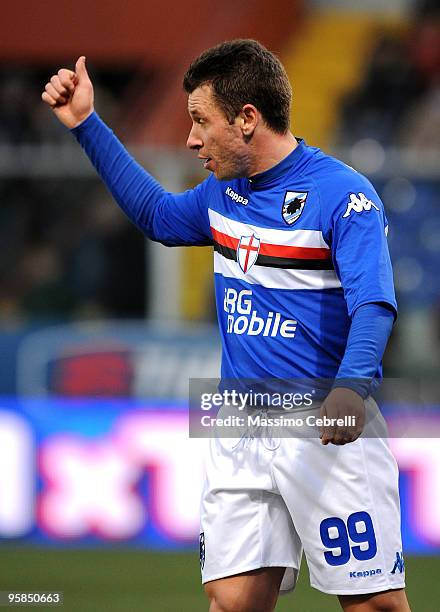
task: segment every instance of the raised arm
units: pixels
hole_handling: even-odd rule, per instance
[[[103,122],[94,111],[94,101],[93,86],[86,69],[84,55],[76,61],[75,71],[63,68],[53,75],[45,87],[42,98],[51,108],[59,120],[70,129],[82,147],[117,202],[134,224],[150,238],[170,246],[185,245],[211,245],[211,237],[207,212],[207,202],[213,187],[212,182],[209,178],[194,189],[178,194],[170,194],[143,168],[134,160],[113,133]]]

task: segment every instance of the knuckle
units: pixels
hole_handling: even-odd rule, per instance
[[[65,87],[66,87],[70,86],[71,82],[68,71],[65,69],[60,69],[58,72],[58,77],[61,84]]]

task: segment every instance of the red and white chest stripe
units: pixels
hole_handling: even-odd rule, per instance
[[[321,230],[303,230],[262,228],[251,224],[242,223],[224,216],[218,212],[208,209],[215,251],[214,256],[214,271],[228,277],[241,279],[251,284],[259,284],[269,288],[292,289],[316,289],[337,288],[342,285],[334,272],[330,249],[323,238]]]

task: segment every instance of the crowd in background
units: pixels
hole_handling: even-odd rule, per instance
[[[340,127],[338,136],[339,144],[345,145],[353,143],[364,138],[371,138],[386,146],[415,147],[424,148],[440,146],[440,4],[435,0],[428,0],[420,3],[412,21],[404,32],[394,33],[385,33],[376,41],[359,87],[350,93],[342,102]]]
[[[5,322],[29,320],[48,320],[55,321],[99,317],[143,317],[145,313],[146,290],[145,285],[145,242],[141,234],[130,224],[116,207],[108,205],[109,196],[97,178],[42,177],[28,176],[3,176],[0,182],[0,242],[2,254],[0,261],[0,319]],[[0,67],[0,146],[9,145],[72,144],[73,138],[40,100],[40,90],[54,69],[40,68]],[[117,120],[117,97],[130,81],[131,73],[95,71],[95,85],[98,108],[110,123]]]

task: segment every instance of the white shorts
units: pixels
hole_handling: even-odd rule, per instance
[[[311,585],[324,593],[343,595],[372,593],[404,587],[404,568],[401,539],[397,465],[386,440],[386,427],[374,400],[370,398],[365,401],[369,436],[343,446],[322,445],[319,438],[211,438],[206,464],[206,476],[201,506],[201,525],[200,546],[203,583],[260,568],[277,566],[286,568],[281,587],[282,592],[293,590],[299,571],[303,547],[309,568]]]

